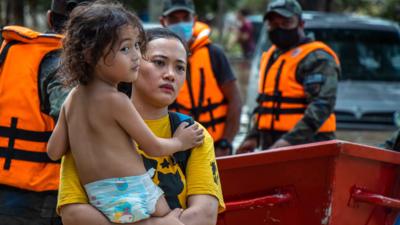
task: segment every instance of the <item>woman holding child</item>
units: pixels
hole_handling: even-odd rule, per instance
[[[134,224],[204,224],[215,224],[218,212],[223,210],[224,206],[215,158],[212,139],[205,129],[201,127],[205,136],[201,144],[194,148],[188,153],[184,167],[177,163],[175,158],[171,156],[152,157],[142,151],[138,150],[143,158],[144,165],[147,170],[155,169],[155,173],[151,180],[163,190],[169,207],[174,210],[164,216],[154,217],[138,221]],[[178,36],[163,28],[158,28],[147,32],[147,49],[140,61],[139,77],[133,83],[131,100],[136,109],[152,132],[159,138],[172,138],[171,123],[168,112],[168,105],[174,101],[185,79],[188,50]],[[76,169],[71,151],[67,151],[62,163],[61,180],[58,208],[63,220],[64,225],[95,224],[112,224],[107,218],[89,203]],[[107,24],[125,13],[123,8],[118,4],[98,2],[87,6],[81,6],[89,9],[96,16],[104,18],[105,26],[99,26],[96,38],[101,40],[102,36],[107,32]],[[71,20],[78,14],[71,15]],[[113,66],[111,60],[108,66]],[[159,150],[154,148],[153,152]]]

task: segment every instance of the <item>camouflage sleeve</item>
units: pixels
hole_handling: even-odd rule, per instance
[[[391,137],[382,144],[378,145],[378,147],[384,148],[389,150],[393,150],[400,151],[400,145],[399,141],[400,135],[400,129],[397,130],[397,131],[393,133]]]
[[[299,65],[296,72],[296,78],[303,86],[306,94],[308,105],[303,117],[292,130],[285,134],[282,138],[292,144],[296,144],[307,143],[320,127],[333,111],[335,105],[338,79],[340,72],[340,67],[336,63],[333,57],[323,50],[318,50],[309,54]]]
[[[40,77],[39,84],[40,88],[41,106],[41,111],[51,116],[56,121],[58,117],[61,106],[63,104],[64,100],[69,92],[69,89],[64,86],[60,78],[57,74],[57,70],[59,66],[60,51],[55,51],[46,55],[42,62],[40,66]]]

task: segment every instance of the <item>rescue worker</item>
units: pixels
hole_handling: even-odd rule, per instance
[[[209,37],[211,31],[208,25],[197,21],[195,13],[195,8],[192,0],[164,0],[164,6],[162,15],[160,19],[160,23],[180,36],[187,42],[190,49],[191,55],[188,62],[188,71],[186,81],[175,102],[170,108],[179,112],[190,115],[204,126],[212,136],[214,141],[216,156],[228,155],[232,153],[232,142],[239,128],[241,108],[242,105],[238,85],[229,63],[221,48],[212,43]]]
[[[335,117],[333,112],[336,99],[337,84],[340,73],[340,67],[338,58],[332,49],[323,43],[312,40],[304,35],[304,22],[302,18],[302,10],[300,4],[295,0],[273,0],[267,7],[264,19],[269,38],[273,44],[271,48],[262,55],[260,66],[260,75],[257,101],[258,105],[254,112],[252,127],[236,153],[252,152],[257,146],[262,149],[275,148],[312,142],[335,139],[336,126]]]
[[[50,31],[44,34],[19,26],[7,26],[2,29],[3,44],[0,53],[0,66],[1,70],[0,79],[0,208],[0,223],[9,225],[22,224],[61,224],[61,220],[56,214],[57,192],[59,181],[59,162],[50,161],[46,153],[46,146],[57,119],[60,107],[68,91],[63,88],[59,79],[55,75],[55,71],[58,66],[60,51],[62,46],[60,33],[64,24],[67,20],[68,13],[80,0],[53,0],[47,15]]]

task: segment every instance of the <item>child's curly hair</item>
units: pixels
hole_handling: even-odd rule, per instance
[[[129,25],[137,29],[139,33],[139,41],[142,54],[145,52],[146,42],[145,33],[138,17],[124,8],[120,3],[104,0],[100,0],[92,3],[78,6],[71,12],[69,21],[67,23],[65,37],[63,41],[64,50],[62,55],[61,66],[58,75],[65,76],[67,85],[72,86],[79,84],[86,85],[92,79],[94,68],[102,56],[110,54],[114,45],[118,40],[118,33],[120,28],[125,25]],[[112,46],[106,53],[107,46]]]

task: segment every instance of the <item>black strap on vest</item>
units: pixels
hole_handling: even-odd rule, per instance
[[[264,72],[264,74],[262,86],[261,92],[263,93],[265,89],[266,82],[268,73],[269,70],[276,60],[274,56],[276,49],[272,52],[270,56]],[[256,127],[258,127],[261,116],[260,113],[257,117],[256,123]],[[256,107],[253,112],[253,116],[255,114],[258,109],[258,107]],[[261,104],[258,105],[261,106]],[[257,98],[258,100],[258,97]]]
[[[19,41],[13,40],[9,42],[4,46],[4,47],[1,53],[0,54],[0,66],[2,65],[6,58],[8,52],[11,46],[15,45],[15,44],[19,43]]]
[[[6,158],[3,167],[4,170],[9,170],[13,159],[20,160],[35,162],[40,163],[60,163],[60,161],[52,161],[48,156],[46,152],[33,152],[28,150],[18,149],[14,148],[15,140],[18,139],[27,141],[38,142],[47,142],[51,135],[51,132],[44,132],[30,131],[17,128],[18,119],[14,117],[11,120],[11,126],[9,127],[0,126],[0,137],[8,138],[8,147],[0,147],[0,157]]]
[[[200,111],[202,108],[203,103],[204,99],[205,83],[205,79],[204,68],[200,68],[200,88],[199,93],[198,106],[192,105],[194,110],[196,111],[196,115],[199,117],[195,117],[195,120],[199,121]]]
[[[214,133],[215,131],[216,133],[216,119],[214,118],[213,111],[211,110],[209,111],[210,117],[211,127]],[[208,98],[207,101],[208,105],[211,105],[211,98]],[[225,121],[223,120],[221,121],[220,122],[220,123]],[[225,117],[224,117],[225,119],[227,118]],[[218,118],[221,119],[223,118]]]
[[[11,137],[16,139],[20,139],[29,141],[38,142],[47,142],[51,136],[51,132],[43,132],[31,131],[10,127],[6,127],[0,126],[0,136],[3,137]],[[13,120],[17,118],[13,118],[12,117],[12,122]]]
[[[279,99],[275,98],[277,97],[272,95],[268,95],[264,93],[263,94],[259,94],[257,98],[257,102],[260,103],[278,101],[278,100],[282,102],[282,103],[297,104],[307,104],[307,102],[306,98],[302,98],[284,97],[280,97]]]
[[[9,139],[7,148],[4,148],[5,156],[5,160],[3,168],[5,170],[10,170],[11,160],[13,157],[13,152],[15,140],[15,136],[17,123],[17,118],[13,117],[11,120],[11,132],[9,137],[7,138]]]
[[[191,126],[194,122],[193,118],[189,116],[180,113],[174,112],[169,112],[169,116],[171,128],[171,134],[173,135],[176,130],[182,122],[186,122],[190,124]],[[191,154],[191,149],[187,149],[189,150],[174,153],[172,157],[173,162],[178,164],[184,174],[186,175],[186,168],[189,157]]]
[[[280,109],[279,112],[281,114],[304,114],[304,113],[306,109],[305,107],[303,108],[290,108]],[[276,115],[276,108],[272,107],[264,107],[260,106],[259,108],[258,106],[254,112],[260,114],[269,114]]]
[[[274,56],[274,55],[277,50],[275,48],[274,52],[272,52],[269,59],[264,72],[263,83],[261,92],[264,92],[265,87],[266,83],[267,75],[269,70],[276,60]]]
[[[278,99],[277,100],[276,102],[273,102],[273,106],[272,107],[273,111],[272,114],[275,115],[275,120],[279,121],[279,118],[281,106],[281,102],[280,100],[282,96],[282,92],[279,90],[279,86],[281,79],[280,79],[282,71],[282,69],[285,63],[285,59],[284,61],[283,59],[278,69],[277,74],[275,78],[275,84],[273,93],[274,99]],[[271,127],[273,130],[274,128],[273,123]],[[271,120],[271,122],[272,124],[274,120]],[[276,108],[275,106],[276,104]]]
[[[270,129],[273,130],[274,128],[274,122],[275,120],[279,121],[279,115],[284,112],[281,108],[282,98],[282,93],[279,89],[280,79],[282,71],[282,69],[285,63],[284,59],[280,64],[278,69],[277,74],[275,77],[275,83],[274,87],[273,96],[271,97],[272,101],[272,108],[265,110],[265,107],[262,107],[262,103],[256,108],[254,112],[259,112],[260,114],[258,115],[257,122],[257,128],[259,125],[259,123],[261,116],[262,113],[267,114],[265,113],[271,114],[275,116],[275,119],[271,119]],[[264,88],[266,79],[267,71],[267,69],[269,69],[268,65],[265,72],[264,81],[263,88]],[[262,98],[262,95],[257,98]],[[262,90],[264,93],[264,89]]]

